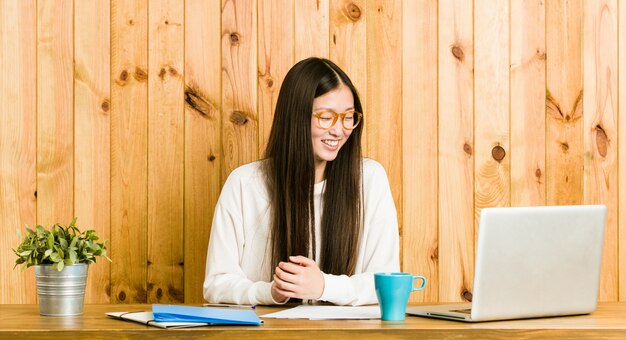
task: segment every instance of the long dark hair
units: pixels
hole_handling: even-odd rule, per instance
[[[315,259],[315,233],[314,194],[315,170],[311,131],[311,119],[314,99],[344,85],[350,89],[354,98],[354,109],[362,113],[362,105],[355,88],[346,74],[330,60],[318,58],[308,58],[295,64],[287,74],[280,89],[265,157],[265,171],[271,204],[271,219],[270,234],[272,253],[272,272],[279,261],[288,261],[288,256],[297,255],[308,256],[310,249]],[[326,182],[322,200],[320,269],[325,273],[339,275],[343,274],[350,275],[354,274],[362,225],[362,162],[361,139],[363,124],[358,124],[333,161],[327,163],[325,171]]]

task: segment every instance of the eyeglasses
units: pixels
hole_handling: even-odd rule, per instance
[[[354,111],[348,111],[341,113],[337,113],[331,110],[321,110],[323,111],[314,112],[313,116],[317,118],[317,124],[319,128],[327,130],[332,128],[336,123],[339,117],[341,121],[342,127],[346,130],[352,130],[357,127],[363,117],[362,113]]]

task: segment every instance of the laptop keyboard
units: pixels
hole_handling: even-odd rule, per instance
[[[468,309],[460,309],[454,310],[450,310],[451,312],[455,312],[467,314],[471,314],[471,308],[466,308]]]

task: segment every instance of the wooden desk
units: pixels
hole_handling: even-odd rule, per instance
[[[495,339],[512,338],[527,339],[566,338],[571,339],[626,338],[626,303],[601,303],[595,313],[589,315],[538,319],[478,323],[473,324],[408,316],[404,322],[383,322],[379,320],[328,320],[322,321],[300,320],[266,319],[263,326],[216,326],[181,329],[161,329],[112,319],[105,316],[104,312],[115,311],[132,311],[151,310],[150,305],[85,305],[84,315],[76,317],[40,317],[38,305],[0,305],[0,339],[50,339],[77,338],[100,339],[158,339],[167,337],[175,339],[220,338],[236,338],[245,337],[294,339],[313,338],[317,339],[362,338],[411,338],[428,339],[441,338],[470,339]],[[259,307],[256,312],[261,315],[283,309],[278,307]]]

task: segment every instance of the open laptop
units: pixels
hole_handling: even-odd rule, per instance
[[[472,303],[415,306],[407,308],[407,314],[470,322],[582,314],[591,313],[596,309],[599,285],[606,213],[606,205],[582,205],[572,206],[486,208],[481,212],[478,236]]]

